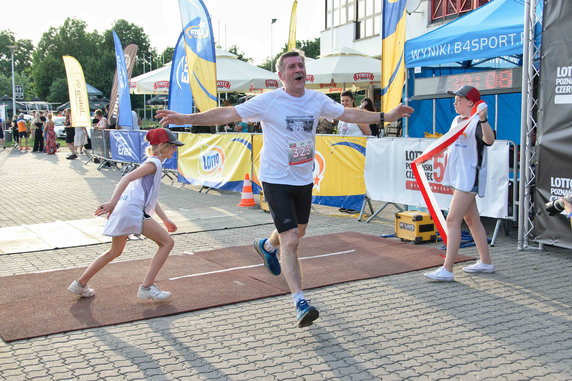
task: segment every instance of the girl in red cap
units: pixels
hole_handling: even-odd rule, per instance
[[[449,282],[454,280],[453,269],[454,261],[460,247],[462,222],[465,221],[470,230],[477,248],[480,258],[476,263],[463,268],[466,273],[493,273],[495,269],[489,252],[486,232],[480,218],[476,202],[476,194],[484,198],[486,179],[486,151],[485,147],[494,144],[495,136],[487,117],[487,107],[483,108],[472,115],[473,107],[481,102],[480,92],[474,87],[466,85],[456,91],[448,91],[449,95],[455,95],[454,107],[459,116],[452,121],[451,129],[471,117],[470,121],[464,132],[449,148],[448,162],[444,177],[443,184],[453,188],[453,195],[446,221],[448,236],[445,263],[441,268],[423,275],[433,280]]]
[[[146,151],[148,158],[140,167],[124,176],[117,185],[110,201],[99,206],[95,212],[96,216],[107,215],[108,219],[105,226],[103,234],[112,237],[111,249],[101,255],[87,268],[79,279],[73,281],[68,290],[73,293],[85,297],[90,297],[96,294],[88,285],[88,281],[100,270],[123,252],[129,234],[142,234],[153,241],[158,245],[158,249],[149,266],[143,282],[138,289],[137,297],[144,299],[163,300],[170,297],[170,292],[160,290],[154,283],[154,279],[165,262],[174,245],[174,241],[168,233],[177,231],[177,227],[165,214],[157,202],[157,197],[162,175],[162,161],[172,157],[178,146],[183,145],[171,131],[161,128],[148,131],[145,139],[151,143]],[[167,230],[151,217],[155,212],[163,222]]]

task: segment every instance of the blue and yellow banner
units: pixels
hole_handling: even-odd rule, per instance
[[[112,31],[115,47],[115,51],[117,71],[118,97],[118,101],[119,109],[117,123],[117,127],[126,127],[133,128],[133,123],[131,106],[129,90],[130,88],[129,82],[123,49],[120,41],[115,31]]]
[[[245,174],[250,174],[251,168],[252,143],[250,134],[237,134],[220,135],[204,134],[179,134],[179,138],[185,145],[179,148],[178,155],[178,177],[180,182],[238,192],[242,191]]]
[[[179,4],[184,35],[190,85],[197,108],[202,112],[217,106],[216,56],[213,32],[210,17],[204,3],[200,0],[179,0]]]
[[[381,103],[383,112],[388,112],[401,103],[403,88],[405,77],[404,47],[406,36],[406,0],[383,0],[382,35]]]
[[[186,56],[184,33],[181,33],[178,39],[173,56],[170,75],[169,88],[168,109],[185,114],[193,114],[193,104],[192,93],[189,80],[189,73]],[[168,128],[175,127],[189,127],[189,124],[183,125],[178,125],[170,124]]]
[[[253,194],[259,194],[262,188],[262,184],[259,178],[260,168],[260,163],[261,153],[263,145],[263,134],[251,134],[252,138],[252,170],[251,177],[253,189]]]
[[[63,56],[67,79],[70,105],[72,116],[72,125],[75,127],[91,127],[91,122],[89,102],[84,74],[81,66],[75,58],[71,56]]]
[[[313,203],[323,205],[334,206],[359,210],[363,202],[366,191],[364,177],[366,147],[367,137],[326,136],[316,136],[316,154],[314,160],[314,174]]]
[[[291,51],[296,48],[296,34],[297,12],[297,0],[294,0],[292,7],[291,13],[290,24],[289,32],[288,45],[288,51]]]

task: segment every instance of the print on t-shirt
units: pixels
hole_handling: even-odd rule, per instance
[[[286,127],[288,131],[295,132],[307,132],[312,131],[314,123],[314,118],[311,116],[286,116]]]

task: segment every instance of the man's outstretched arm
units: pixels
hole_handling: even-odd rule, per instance
[[[170,124],[181,125],[186,124],[199,125],[219,125],[241,120],[241,118],[233,106],[225,107],[214,108],[203,112],[192,114],[183,114],[169,110],[159,110],[156,114],[155,118],[160,120],[161,126],[165,127]]]
[[[413,113],[414,109],[401,103],[389,112],[384,114],[385,113],[372,112],[356,108],[346,108],[343,114],[338,119],[348,123],[371,124],[385,122],[392,122],[404,117],[409,117]]]

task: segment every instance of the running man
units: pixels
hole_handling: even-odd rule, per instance
[[[305,58],[302,52],[295,50],[283,54],[278,60],[276,66],[279,78],[283,84],[283,88],[259,95],[241,105],[215,108],[196,114],[186,115],[167,110],[159,110],[156,116],[164,127],[170,124],[221,125],[242,120],[261,123],[263,135],[263,145],[260,164],[260,178],[276,229],[268,239],[261,239],[254,242],[255,249],[263,257],[267,269],[274,275],[281,274],[281,266],[277,256],[279,252],[285,277],[292,295],[296,309],[299,328],[309,326],[320,316],[318,310],[309,304],[302,291],[302,275],[298,253],[299,239],[305,235],[311,209],[316,127],[320,117],[366,124],[394,121],[410,115],[414,109],[401,104],[387,114],[372,112],[354,108],[346,109],[321,92],[305,89],[306,77]]]

